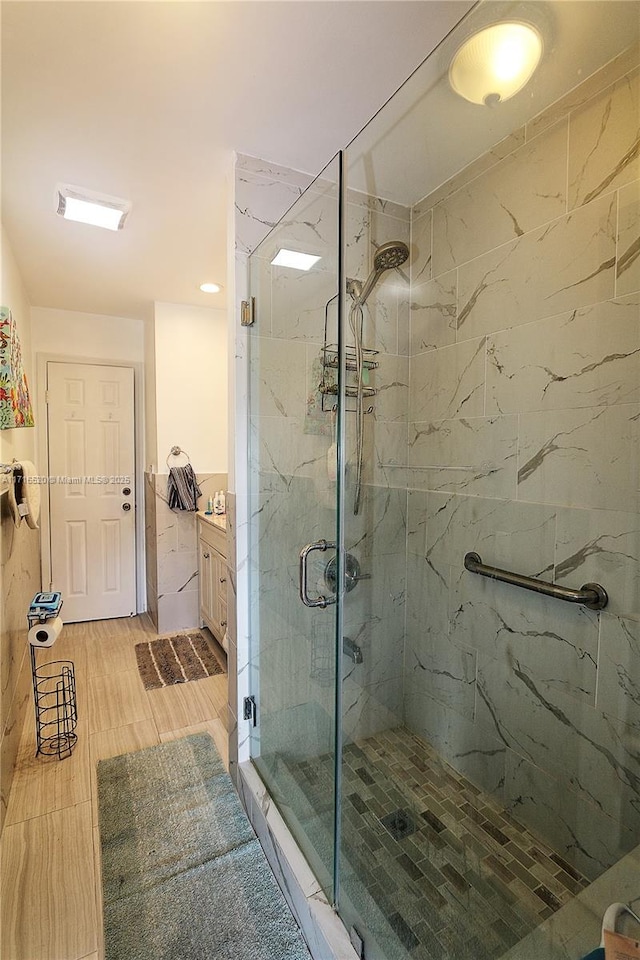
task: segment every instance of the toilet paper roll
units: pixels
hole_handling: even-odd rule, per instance
[[[29,629],[28,636],[29,643],[35,647],[51,647],[57,639],[63,627],[63,620],[59,617],[55,617],[43,623],[39,623],[33,626]]]

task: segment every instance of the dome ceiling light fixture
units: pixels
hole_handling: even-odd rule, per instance
[[[539,63],[543,52],[543,44],[541,34],[532,24],[521,22],[499,22],[480,30],[464,42],[454,55],[449,70],[449,81],[452,88],[458,95],[475,104],[493,106],[511,98],[529,82]]]

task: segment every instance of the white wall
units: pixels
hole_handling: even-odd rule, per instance
[[[157,471],[157,415],[156,392],[155,355],[156,346],[155,341],[155,320],[153,306],[144,325],[144,362],[145,384],[144,402],[145,414],[145,471]]]
[[[157,432],[156,464],[159,472],[166,472],[166,458],[172,446],[177,445],[188,452],[192,466],[197,473],[227,473],[228,456],[227,443],[228,378],[227,361],[227,315],[225,310],[166,303],[155,303],[155,393]]]
[[[128,362],[144,362],[144,324],[141,320],[38,307],[31,310],[31,316],[34,351],[41,353],[76,356],[86,359],[127,361]]]

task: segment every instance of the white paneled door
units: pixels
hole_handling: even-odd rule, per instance
[[[52,589],[62,591],[64,603],[62,616],[65,621],[79,621],[130,616],[136,611],[135,541],[134,416],[133,370],[129,368],[95,364],[47,362],[47,392]]]

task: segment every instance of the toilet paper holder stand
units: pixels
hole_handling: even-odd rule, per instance
[[[60,760],[70,756],[76,743],[77,707],[75,673],[73,661],[59,660],[37,664],[37,646],[29,642],[34,699],[36,734],[36,755],[55,756]],[[59,616],[62,605],[61,594],[37,594],[31,604],[27,616],[29,630],[36,625],[43,625]]]

